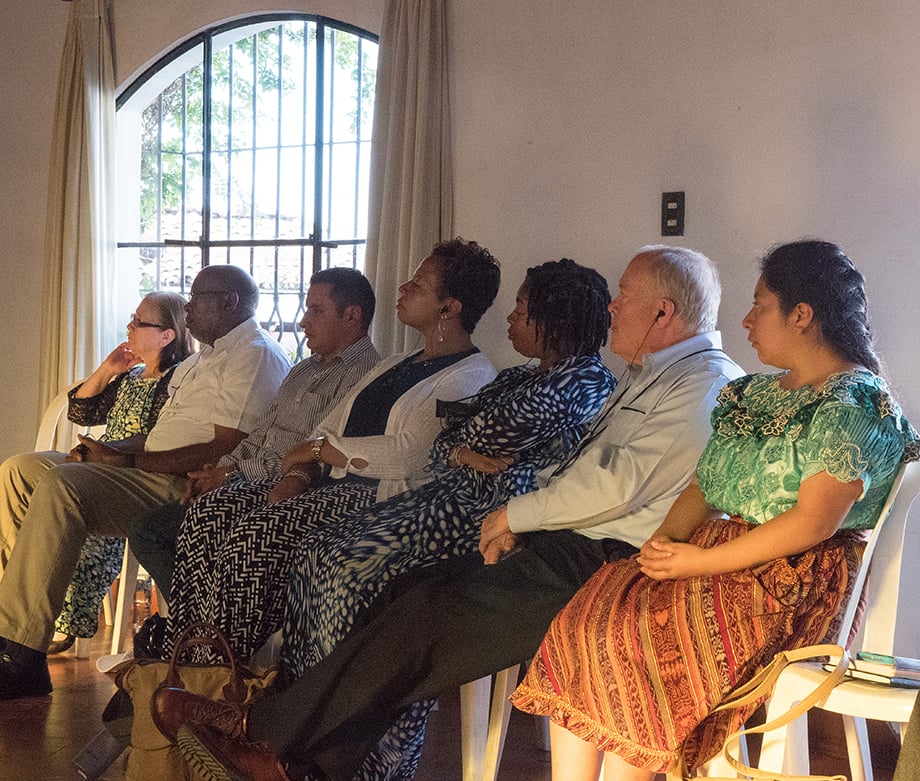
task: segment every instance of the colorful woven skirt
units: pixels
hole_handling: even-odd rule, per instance
[[[548,717],[579,737],[619,756],[630,765],[658,772],[668,772],[681,756],[693,770],[720,751],[726,737],[749,717],[757,705],[708,715],[736,686],[746,681],[778,652],[835,638],[842,609],[857,571],[864,546],[864,533],[842,531],[802,554],[777,560],[753,570],[681,580],[657,581],[643,576],[635,560],[621,560],[602,567],[579,591],[554,620],[526,676],[511,700],[521,710]],[[745,534],[753,526],[736,518],[704,523],[690,541],[707,549]]]

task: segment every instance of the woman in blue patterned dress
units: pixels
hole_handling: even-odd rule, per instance
[[[745,721],[758,704],[712,713],[721,700],[782,651],[823,641],[834,634],[860,560],[865,534],[876,522],[901,462],[918,458],[918,437],[890,395],[871,345],[862,277],[839,247],[825,242],[804,241],[778,247],[764,258],[752,309],[742,322],[761,361],[785,371],[744,377],[727,384],[713,413],[713,433],[700,460],[696,476],[636,558],[602,566],[554,620],[512,702],[522,710],[551,717],[553,781],[597,780],[602,757],[605,780],[650,781],[656,773],[673,771],[682,757],[692,770],[719,751],[727,735]]]
[[[166,399],[169,379],[175,366],[194,350],[184,322],[184,298],[174,293],[154,292],[142,298],[127,327],[127,340],[112,351],[89,377],[68,393],[68,420],[82,426],[106,425],[99,441],[116,441],[146,434],[152,427]],[[125,542],[123,538],[91,535],[84,544],[79,561],[55,626],[57,633],[47,653],[58,653],[70,647],[76,637],[92,637],[98,629],[100,603],[121,569]],[[34,464],[38,458],[49,468],[65,459],[64,453],[44,453],[13,457],[29,459]],[[12,486],[7,486],[6,475],[13,474],[4,467],[4,485],[8,497]],[[21,488],[15,491],[19,501],[28,501]],[[80,457],[76,450],[71,453],[71,459]]]
[[[508,316],[510,341],[518,353],[537,362],[509,368],[466,403],[458,406],[430,452],[431,482],[376,505],[342,523],[324,527],[304,537],[295,556],[285,617],[282,666],[295,677],[327,655],[352,626],[356,614],[376,597],[391,578],[410,569],[476,551],[481,519],[513,496],[536,489],[537,471],[557,465],[572,451],[614,387],[614,381],[599,354],[609,328],[609,292],[604,278],[597,272],[565,259],[530,268],[518,293],[514,311]],[[431,702],[415,705],[385,737],[364,764],[360,777],[377,779],[412,778],[420,754],[425,718]]]

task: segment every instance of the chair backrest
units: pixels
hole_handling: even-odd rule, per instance
[[[64,418],[68,407],[68,388],[57,394],[48,405],[42,417],[39,428],[34,449],[39,452],[55,449],[55,440],[59,424]]]
[[[68,392],[77,385],[75,384],[58,393],[51,401],[43,414],[36,438],[35,451],[42,451],[55,450],[68,451],[76,442],[76,433],[91,433],[96,437],[106,430],[104,426],[82,427],[71,423],[67,420],[66,415],[68,408]]]
[[[859,595],[868,578],[865,615],[859,632],[851,645],[852,650],[869,650],[877,653],[910,656],[920,656],[920,622],[916,621],[920,567],[920,518],[916,517],[920,512],[920,462],[911,462],[902,466],[877,524],[870,537],[838,640],[846,640],[856,612]]]

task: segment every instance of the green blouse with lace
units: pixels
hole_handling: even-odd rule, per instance
[[[783,374],[748,375],[725,385],[712,416],[713,432],[699,462],[696,476],[709,505],[753,523],[762,524],[796,504],[800,483],[823,470],[843,483],[861,479],[864,490],[840,527],[848,529],[867,529],[873,527],[901,462],[919,457],[918,437],[881,378],[863,369],[834,374],[818,389],[807,386],[788,390],[779,384]]]

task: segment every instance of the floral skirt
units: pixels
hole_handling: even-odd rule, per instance
[[[658,582],[643,575],[635,559],[621,560],[602,567],[554,619],[524,679],[511,699],[518,709],[550,718],[580,738],[616,754],[630,765],[662,773],[674,768],[681,754],[693,770],[720,751],[726,737],[749,717],[758,704],[709,715],[733,688],[749,679],[778,652],[834,639],[864,549],[864,533],[843,531],[803,553],[730,574]],[[739,519],[709,521],[697,529],[691,541],[706,549],[738,537],[754,527]]]

